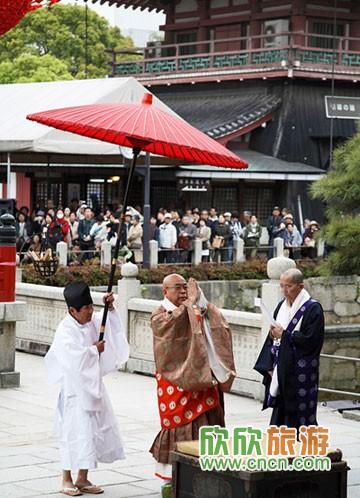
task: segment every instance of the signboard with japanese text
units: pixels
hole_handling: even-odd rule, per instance
[[[178,189],[184,192],[206,192],[211,189],[211,183],[209,179],[195,178],[181,178],[179,179],[178,180]]]
[[[326,118],[349,119],[360,119],[360,98],[354,97],[325,96]]]

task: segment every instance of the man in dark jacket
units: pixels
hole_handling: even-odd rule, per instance
[[[83,251],[90,251],[95,248],[94,241],[90,234],[91,229],[95,222],[92,209],[86,206],[84,213],[84,218],[79,221],[78,229],[79,241],[80,249]],[[87,259],[93,256],[91,252],[85,252],[83,259]]]
[[[269,259],[273,257],[273,248],[274,240],[277,236],[279,231],[281,231],[280,225],[282,220],[280,207],[276,206],[272,210],[272,215],[268,217],[266,224],[267,229],[269,237],[269,246],[268,257]]]
[[[220,215],[218,219],[218,223],[215,228],[213,244],[218,245],[217,242],[221,236],[222,240],[222,244],[217,248],[215,248],[213,258],[215,262],[219,262],[220,259],[222,263],[228,261],[228,249],[229,241],[232,236],[231,229],[229,225],[225,223],[225,219],[223,215]]]
[[[265,389],[264,409],[269,407],[273,408],[270,425],[294,427],[298,430],[300,426],[317,425],[316,417],[319,375],[319,358],[324,339],[324,314],[321,306],[317,301],[313,300],[304,288],[302,273],[297,269],[289,269],[281,275],[280,284],[285,299],[281,301],[274,311],[274,317],[276,325],[272,326],[254,368],[263,376],[263,382]]]

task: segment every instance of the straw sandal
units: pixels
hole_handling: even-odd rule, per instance
[[[95,485],[91,484],[92,485],[87,485],[79,488],[79,489],[82,493],[95,494],[100,494],[104,493],[104,489],[101,488]]]
[[[82,493],[77,486],[72,486],[74,487],[63,487],[61,491],[61,493],[66,495],[69,496],[78,496],[82,495]]]

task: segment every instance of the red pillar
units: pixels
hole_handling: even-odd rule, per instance
[[[352,16],[354,20],[350,22],[350,37],[358,38],[358,40],[351,40],[349,44],[349,50],[354,51],[360,51],[360,5],[358,0],[352,0],[351,10]]]
[[[261,21],[253,18],[253,16],[261,12],[261,1],[259,0],[253,0],[250,5],[251,12],[250,19],[250,24],[249,28],[250,32],[250,37],[261,35]],[[252,44],[251,48],[255,49],[256,48],[260,48],[261,44],[260,39],[254,39],[256,40],[252,40]]]
[[[16,173],[16,193],[17,207],[26,206],[31,208],[31,183],[30,178],[26,178],[25,173]]]
[[[306,31],[305,1],[304,3],[303,0],[294,0],[292,8],[292,17],[291,22],[290,31],[294,32],[298,32],[300,31],[305,33]],[[305,46],[305,37],[300,35],[295,35],[293,38],[293,44],[300,46]]]
[[[209,40],[208,27],[203,25],[203,21],[207,20],[209,15],[209,4],[208,0],[198,0],[199,27],[197,34],[197,42],[205,42]],[[208,53],[210,50],[209,44],[205,43],[200,43],[197,47],[197,53]]]
[[[0,216],[0,302],[14,302],[15,300],[16,263],[16,239],[15,220],[13,216],[7,213]]]
[[[174,32],[171,30],[167,30],[166,27],[168,25],[174,24],[175,20],[175,7],[174,2],[171,2],[167,5],[166,10],[166,20],[165,29],[164,44],[173,44],[174,42]]]

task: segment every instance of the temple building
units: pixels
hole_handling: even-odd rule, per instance
[[[164,41],[150,43],[128,55],[128,61],[117,62],[118,53],[112,53],[112,77],[132,75],[182,117],[250,162],[248,171],[231,172],[216,168],[187,165],[152,175],[152,203],[155,208],[175,201],[180,207],[195,206],[202,208],[214,205],[221,209],[250,209],[263,219],[275,204],[287,205],[297,213],[300,201],[304,216],[321,217],[321,207],[308,198],[308,184],[323,175],[329,169],[331,144],[335,147],[354,134],[356,129],[355,114],[359,117],[360,77],[360,1],[351,0],[99,0],[104,4],[108,3],[135,9],[164,11],[167,21],[160,28],[164,33]],[[354,110],[341,119],[331,119],[326,115],[325,96],[346,97],[329,101],[329,105]]]
[[[26,114],[57,107],[119,101],[129,95],[141,96],[145,87],[157,96],[164,105],[233,151],[250,164],[246,171],[178,163],[159,157],[151,157],[151,199],[152,213],[161,207],[184,209],[188,207],[208,208],[214,206],[221,210],[250,210],[264,221],[275,204],[290,208],[297,217],[311,217],[322,221],[323,207],[308,196],[309,185],[327,172],[331,161],[330,150],[354,135],[360,111],[360,0],[92,0],[128,8],[164,12],[167,20],[161,28],[165,41],[154,41],[125,53],[111,53],[110,79],[16,85],[0,85],[2,120],[0,127],[0,195],[17,198],[18,205],[43,206],[49,198],[56,204],[68,205],[74,196],[91,204],[94,195],[102,206],[121,199],[127,175],[126,161],[117,147],[95,141],[81,142],[73,136],[25,121]],[[142,206],[145,174],[140,169],[135,181],[132,204]],[[10,189],[6,183],[7,177],[11,179]]]

